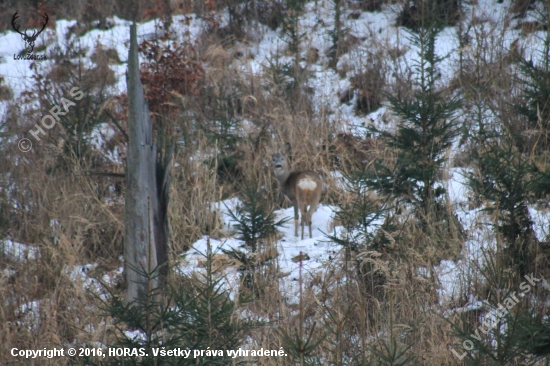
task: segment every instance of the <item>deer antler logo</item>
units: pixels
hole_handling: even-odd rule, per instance
[[[47,14],[43,15],[44,20],[45,20],[43,24],[42,29],[33,31],[31,35],[27,34],[27,29],[23,34],[19,29],[19,25],[16,25],[16,21],[18,17],[18,10],[13,16],[11,22],[14,30],[21,35],[26,44],[26,50],[28,54],[32,53],[34,49],[36,39],[42,32],[45,28],[48,23],[49,18]]]

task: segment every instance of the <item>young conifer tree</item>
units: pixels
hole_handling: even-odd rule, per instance
[[[243,285],[254,293],[259,294],[260,290],[256,283],[256,276],[261,268],[269,264],[273,258],[269,255],[265,255],[265,247],[266,241],[278,234],[278,229],[289,219],[282,219],[278,220],[273,208],[269,206],[263,198],[268,194],[264,188],[258,188],[258,183],[251,183],[240,188],[241,202],[234,211],[228,209],[228,214],[235,223],[234,228],[238,234],[237,238],[243,241],[242,247],[245,251],[235,248],[221,250],[230,257],[238,261],[239,265],[238,269],[240,273]]]
[[[418,33],[410,33],[411,43],[418,48],[418,60],[414,61],[413,68],[416,77],[413,83],[412,95],[387,95],[391,108],[400,119],[395,131],[383,131],[373,127],[369,128],[369,133],[375,133],[387,141],[389,146],[393,148],[396,154],[395,165],[389,166],[379,159],[375,164],[375,172],[369,178],[369,186],[376,187],[378,191],[384,195],[393,197],[400,202],[411,203],[419,220],[425,230],[431,218],[447,221],[452,219],[442,207],[441,199],[445,191],[441,182],[441,172],[446,159],[446,151],[452,144],[459,131],[459,127],[456,121],[455,111],[460,107],[460,99],[449,94],[439,82],[440,74],[438,67],[444,58],[437,55],[435,51],[436,38],[441,28],[431,25],[419,28]]]
[[[491,251],[483,251],[484,262],[481,267],[476,263],[471,264],[478,269],[486,285],[486,290],[484,296],[484,309],[464,309],[460,312],[456,312],[447,318],[453,328],[453,335],[457,338],[450,352],[460,361],[467,365],[513,365],[520,364],[528,359],[530,364],[542,364],[545,359],[547,364],[550,351],[550,339],[549,322],[546,316],[548,309],[548,301],[541,301],[540,294],[547,297],[542,280],[531,274],[521,278],[522,284],[516,288],[510,287],[514,282],[519,283],[515,277],[516,273],[512,272],[498,253]]]
[[[547,267],[546,255],[540,252],[546,248],[537,240],[528,206],[538,202],[546,203],[550,188],[549,134],[550,128],[550,34],[548,31],[541,50],[536,56],[536,60],[529,60],[519,57],[518,67],[519,75],[516,80],[519,94],[517,100],[510,111],[494,113],[494,128],[490,131],[480,131],[472,137],[477,147],[470,152],[475,166],[475,171],[468,174],[469,184],[475,196],[488,203],[485,211],[491,212],[496,219],[497,232],[502,237],[503,264],[518,271],[519,277]]]
[[[112,325],[116,338],[106,342],[110,347],[125,348],[133,351],[129,353],[100,357],[90,357],[85,360],[86,364],[101,365],[226,365],[241,361],[232,357],[227,351],[236,350],[242,345],[250,329],[255,325],[251,322],[236,315],[237,305],[231,298],[223,283],[222,269],[214,267],[212,260],[215,254],[208,244],[206,253],[203,253],[205,267],[203,271],[196,271],[194,275],[177,275],[164,287],[154,287],[154,278],[158,276],[158,266],[151,274],[141,270],[143,276],[147,278],[148,290],[145,297],[128,303],[111,293],[106,300],[102,300],[104,314],[112,320]],[[202,355],[195,355],[193,351],[188,356],[176,350],[203,350]]]
[[[520,76],[518,79],[520,86],[522,97],[515,107],[517,111],[525,120],[525,128],[527,140],[523,144],[526,150],[538,154],[548,150],[550,147],[550,52],[550,29],[543,41],[543,46],[537,56],[538,60],[519,58],[519,66]]]
[[[536,171],[534,182],[532,186],[532,192],[539,200],[550,194],[550,73],[550,29],[547,29],[543,45],[537,56],[537,60],[520,58],[519,63],[520,76],[518,80],[521,91],[521,97],[515,107],[517,111],[525,120],[525,124],[521,147],[523,152],[529,154]],[[540,18],[541,24],[548,24],[550,13],[550,6],[546,4]]]

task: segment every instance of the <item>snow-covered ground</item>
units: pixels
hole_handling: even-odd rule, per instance
[[[306,255],[310,258],[302,262],[302,275],[305,280],[324,268],[335,260],[339,251],[335,244],[327,240],[326,234],[331,234],[335,229],[332,225],[334,213],[333,207],[321,204],[313,215],[312,224],[312,238],[309,238],[308,229],[306,225],[303,240],[294,236],[294,212],[292,207],[276,211],[277,221],[286,218],[290,218],[280,230],[280,238],[275,245],[278,255],[277,259],[278,265],[283,276],[281,288],[290,291],[289,296],[293,298],[297,294],[295,284],[299,277],[299,269],[300,263],[295,259],[301,254]],[[207,252],[208,243],[213,254],[222,254],[221,249],[228,250],[232,248],[247,252],[242,246],[244,242],[231,237],[223,239],[218,239],[203,237],[194,243],[193,247],[183,256],[178,269],[184,273],[189,273],[201,267]],[[239,286],[239,280],[235,268],[230,267],[226,271],[227,285],[234,295]],[[226,210],[222,211],[223,227],[227,228],[227,232],[231,232],[231,227],[234,223]],[[225,203],[232,211],[238,202],[235,198]],[[301,235],[301,230],[299,226],[299,235]]]
[[[339,96],[351,86],[350,78],[362,71],[374,53],[398,48],[406,50],[389,70],[390,74],[396,70],[410,70],[417,59],[418,49],[411,43],[406,29],[395,26],[397,10],[395,5],[384,5],[381,12],[363,12],[356,19],[349,17],[350,9],[343,13],[344,27],[360,41],[348,53],[341,56],[337,64],[337,70],[350,70],[343,76],[327,66],[334,18],[333,1],[322,0],[308,3],[300,21],[301,33],[305,34],[302,44],[304,58],[309,47],[319,51],[319,59],[311,65],[301,64],[312,71],[308,84],[312,88],[315,114],[328,114],[328,119],[341,125],[343,130],[362,133],[357,127],[374,122],[378,128],[391,128],[384,120],[389,111],[386,105],[367,116],[356,115],[354,108],[356,95],[349,103],[341,103]],[[482,250],[494,245],[484,233],[487,219],[481,208],[470,208],[469,191],[461,169],[452,169],[447,185],[451,201],[468,237],[462,256],[458,261],[444,261],[436,268],[441,284],[440,294],[443,300],[451,300],[464,293],[459,285],[466,284],[471,275],[472,261],[478,262],[482,256]],[[306,276],[322,270],[334,259],[340,249],[325,236],[339,230],[333,226],[334,208],[322,204],[313,216],[313,238],[301,239],[294,237],[294,220],[287,221],[275,246],[279,254],[277,260],[282,272],[288,274],[283,280],[288,284],[287,291],[296,293],[297,287],[293,284],[298,277],[299,263],[291,260],[301,253],[307,253],[310,259],[303,262],[303,271]],[[76,21],[56,20],[55,30],[47,29],[38,39],[36,48],[47,45],[46,50],[39,52],[48,54],[54,47],[65,48],[74,43],[86,50],[85,62],[92,63],[88,60],[98,45],[116,50],[123,65],[109,65],[114,70],[118,81],[116,88],[119,93],[126,90],[125,74],[129,34],[129,22],[115,17],[111,20],[114,26],[107,30],[93,29],[77,39],[70,28],[76,26]],[[470,22],[474,16],[479,19],[470,31],[500,37],[500,48],[510,48],[514,42],[530,57],[536,60],[540,53],[544,37],[542,31],[524,35],[513,25],[519,20],[510,18],[509,11],[510,3],[496,0],[481,0],[465,7],[466,22]],[[14,60],[14,56],[24,48],[24,43],[19,35],[10,30],[0,35],[0,75],[13,90],[16,98],[25,90],[29,90],[32,80],[31,61]],[[247,47],[252,57],[233,60],[243,72],[260,74],[271,59],[289,63],[290,59],[283,51],[288,44],[280,29],[274,31],[260,24],[256,43],[235,47]],[[440,67],[443,83],[451,80],[457,72],[459,52],[472,52],[478,39],[474,36],[468,49],[459,49],[457,27],[449,27],[442,31],[437,41],[437,54],[445,58]],[[185,272],[198,268],[208,240],[213,249],[239,247],[242,243],[233,237],[224,239],[200,238],[183,257],[179,268]],[[188,25],[182,16],[174,16],[174,39],[193,41],[204,27],[202,20],[190,15]],[[0,250],[12,261],[33,260],[38,252],[37,247],[7,240],[0,242]],[[534,221],[537,235],[541,241],[549,236],[548,223],[550,216],[547,210],[530,207],[531,217]],[[234,199],[214,208],[221,211],[227,233],[230,234],[233,223],[225,214],[239,202]],[[153,38],[156,31],[156,20],[138,25],[138,38]],[[114,131],[106,125],[94,132],[94,143],[98,146]],[[85,286],[94,286],[82,278],[93,265],[72,270],[74,278],[82,280]],[[276,211],[279,218],[293,216],[293,208]],[[235,289],[236,273],[229,268],[228,285]],[[0,113],[4,113],[8,102],[0,102]],[[49,61],[42,61],[46,67]]]
[[[280,254],[279,259],[280,267],[283,272],[288,272],[293,273],[298,267],[291,259],[299,255],[300,252],[307,253],[311,259],[304,262],[304,268],[313,269],[318,268],[322,265],[323,261],[328,260],[329,253],[327,250],[328,246],[326,237],[324,233],[330,234],[333,230],[332,223],[334,212],[332,206],[320,205],[317,210],[313,215],[312,226],[312,238],[309,238],[307,225],[305,228],[304,239],[300,240],[301,230],[299,226],[299,237],[294,237],[294,212],[292,207],[285,209],[276,211],[277,220],[284,218],[291,218],[284,225],[280,231],[281,237],[277,244],[276,248]],[[210,244],[213,252],[216,252],[218,248],[223,247],[224,249],[239,248],[243,243],[242,241],[232,238],[221,240],[210,238]],[[188,258],[198,258],[202,257],[199,253],[206,253],[207,243],[207,238],[205,237],[197,241],[193,247],[197,253]],[[224,227],[230,227],[233,221],[226,215],[222,215],[225,217],[224,222]]]

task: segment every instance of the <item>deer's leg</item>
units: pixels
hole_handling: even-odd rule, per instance
[[[304,226],[307,225],[309,230],[309,237],[312,238],[311,223],[311,205],[308,210],[307,206],[306,205],[305,207],[305,211],[306,211],[303,216],[302,220],[304,224]]]
[[[301,223],[301,238],[303,241],[304,237],[304,227],[307,222],[308,218],[307,204],[303,204],[302,206],[303,208],[301,214],[302,212]]]
[[[310,206],[310,211],[308,213],[308,221],[309,233],[309,237],[312,238],[312,221],[311,217],[313,212],[312,211]]]
[[[301,226],[301,240],[305,239],[304,238],[304,218],[302,215]]]
[[[293,202],[294,213],[295,231],[295,236],[298,237],[298,218],[299,220],[298,213],[298,204],[297,202]]]

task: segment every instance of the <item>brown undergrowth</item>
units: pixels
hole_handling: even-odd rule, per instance
[[[260,358],[256,365],[295,365],[302,356],[320,364],[343,365],[383,364],[389,346],[399,349],[417,365],[457,365],[457,360],[449,350],[454,343],[450,324],[440,316],[448,309],[467,305],[470,293],[482,298],[488,293],[487,284],[474,264],[457,287],[461,294],[448,301],[440,296],[443,285],[436,269],[441,260],[457,261],[469,248],[465,242],[503,242],[493,228],[499,225],[500,216],[477,213],[469,233],[457,223],[446,224],[429,217],[419,221],[409,204],[391,205],[372,189],[365,196],[343,189],[342,179],[360,171],[374,172],[376,159],[393,168],[398,157],[395,148],[369,134],[351,134],[343,120],[329,116],[330,111],[314,113],[312,91],[288,81],[303,81],[312,70],[285,68],[273,60],[258,74],[246,70],[244,61],[252,57],[244,45],[254,40],[250,24],[218,30],[219,20],[212,4],[184,2],[178,13],[208,6],[207,28],[193,45],[180,42],[162,48],[153,40],[142,43],[143,79],[157,136],[174,141],[169,208],[170,265],[179,265],[182,255],[202,236],[223,240],[230,235],[221,216],[222,201],[236,196],[242,187],[253,185],[266,190],[265,202],[272,209],[290,206],[279,194],[270,166],[270,154],[288,141],[292,146],[291,163],[294,169],[316,169],[325,181],[322,204],[343,208],[365,199],[365,207],[374,210],[385,209],[382,229],[356,247],[333,244],[331,258],[317,273],[304,273],[296,288],[301,287],[299,299],[283,285],[290,275],[281,271],[276,260],[255,272],[256,294],[240,288],[247,300],[237,297],[238,314],[265,322],[248,333],[248,348],[295,349],[296,358]],[[0,359],[8,359],[11,348],[36,349],[111,342],[118,332],[99,309],[97,278],[107,283],[117,296],[125,289],[120,274],[123,245],[125,113],[125,96],[109,92],[109,85],[95,85],[99,74],[112,78],[106,53],[99,45],[95,57],[98,62],[81,81],[66,76],[60,66],[49,71],[48,85],[66,90],[71,83],[84,83],[93,99],[82,114],[83,131],[76,141],[66,127],[53,129],[25,155],[17,149],[17,137],[26,133],[52,105],[43,97],[36,106],[28,96],[41,90],[39,82],[21,103],[12,102],[4,118],[12,140],[1,142],[0,237],[29,245],[26,252],[7,251],[0,255]],[[481,40],[477,49],[464,47],[459,73],[448,88],[465,94],[463,125],[475,130],[475,112],[514,113],[507,105],[514,100],[502,90],[514,87],[513,57],[495,46],[502,35],[493,29],[487,34],[473,34]],[[385,103],[380,90],[406,94],[411,81],[406,72],[394,68],[405,52],[387,48],[373,40],[372,65],[362,70],[340,70],[343,76],[353,71],[349,93],[340,101],[347,104],[355,94],[356,110],[366,114]],[[464,168],[475,164],[469,150],[479,148],[466,134],[459,152],[448,153]],[[544,271],[547,241],[540,241],[530,254],[537,271]],[[261,256],[277,255],[277,236],[262,242]],[[88,140],[90,132],[100,130],[108,134],[104,146],[97,147]],[[354,235],[353,228],[337,218],[330,226],[340,228],[341,237]],[[236,267],[236,263],[221,253],[216,259],[215,268]],[[447,194],[442,208],[450,212],[458,210]],[[349,3],[350,9],[369,7],[370,1]],[[281,21],[270,13],[260,17],[271,24]],[[448,177],[453,166],[450,162],[441,174]],[[66,365],[66,360],[49,360],[51,365]],[[67,70],[77,71],[79,66],[69,62]],[[301,350],[310,335],[310,350]],[[483,310],[471,316],[475,324]],[[319,57],[309,57],[307,63],[316,63]],[[472,197],[472,207],[483,204]],[[395,124],[396,117],[390,116],[388,126]]]

